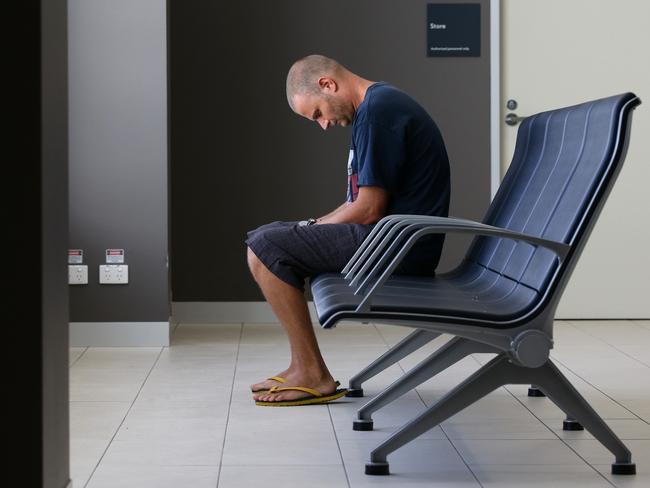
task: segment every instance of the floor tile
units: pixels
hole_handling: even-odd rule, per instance
[[[73,439],[90,439],[108,441],[114,436],[131,406],[131,402],[76,402],[74,401],[70,403],[70,437]]]
[[[451,439],[492,439],[496,440],[519,439],[554,439],[557,437],[546,425],[532,417],[524,420],[516,419],[505,419],[471,420],[467,417],[465,420],[449,421],[442,424],[443,432]]]
[[[573,346],[595,346],[602,345],[604,341],[590,334],[586,331],[568,322],[558,322],[556,321],[553,328],[554,342],[556,347]]]
[[[640,419],[610,419],[605,422],[622,440],[650,440],[650,424]],[[593,439],[593,437],[587,430],[579,431],[563,431],[561,422],[552,422],[546,421],[547,426],[554,431],[557,436],[564,439]]]
[[[215,466],[132,466],[126,465],[118,466],[101,464],[87,486],[87,488],[177,488],[181,487],[202,488],[213,488],[217,486],[219,468]],[[79,485],[74,484],[75,488]]]
[[[291,356],[285,332],[279,324],[179,324],[168,348],[70,348],[71,435],[71,470],[75,486],[104,487],[216,486],[220,468],[219,487],[257,486],[271,479],[278,486],[364,487],[369,486],[405,487],[416,486],[491,487],[530,486],[650,486],[650,377],[648,373],[650,321],[557,321],[555,327],[556,348],[551,352],[557,366],[632,450],[639,472],[635,478],[609,475],[612,456],[587,432],[562,432],[563,413],[547,398],[529,398],[526,384],[501,388],[389,455],[391,477],[365,476],[364,466],[374,448],[492,358],[491,354],[472,354],[373,414],[376,429],[368,433],[351,430],[358,409],[451,338],[445,334],[364,383],[365,398],[342,398],[332,404],[300,408],[266,408],[254,406],[249,385],[286,369]],[[405,327],[347,322],[332,330],[314,329],[331,372],[343,384],[413,330]]]
[[[233,429],[229,426],[226,436],[225,448],[222,464],[231,466],[260,465],[339,465],[341,461],[336,441],[332,430],[319,429],[309,432],[304,425],[272,431],[267,428]]]
[[[556,365],[572,384],[590,404],[596,411],[600,415],[605,419],[626,418],[636,418],[634,414],[619,403],[615,401],[578,376],[566,369],[563,365],[556,362]],[[555,419],[560,421],[566,417],[565,413],[561,410],[549,399],[545,397],[528,397],[528,389],[530,385],[510,385],[507,388],[520,402],[538,418],[545,420]]]
[[[352,398],[345,402],[331,405],[329,409],[338,440],[347,439],[377,440],[378,442],[387,437],[425,410],[425,406],[414,392],[409,392],[402,397],[387,405],[372,414],[375,429],[371,431],[356,431],[352,429],[353,420],[357,418],[357,411],[372,398]],[[436,427],[421,435],[420,438],[429,438],[444,439],[445,436],[440,427]]]
[[[148,402],[138,399],[132,406],[127,418],[131,420],[144,419],[205,419],[207,423],[216,420],[225,420],[228,413],[228,403],[224,398],[217,401],[202,401],[193,402],[175,401],[169,402],[162,399]]]
[[[334,344],[343,346],[347,345],[352,346],[385,346],[386,342],[374,326],[369,324],[365,325],[355,325],[353,326],[347,325],[338,326],[333,329],[326,329],[316,328],[315,331],[319,344],[324,345]]]
[[[650,423],[650,401],[646,398],[632,398],[624,399],[620,400],[620,404],[630,411],[633,414],[646,422]]]
[[[212,348],[203,354],[181,353],[174,347],[168,348],[164,348],[157,361],[154,370],[161,369],[167,370],[182,371],[191,370],[195,371],[199,369],[207,372],[235,365],[237,358],[237,347],[229,345],[219,350]]]
[[[586,333],[602,340],[607,343],[615,346],[626,345],[636,345],[640,343],[650,344],[650,330],[632,321],[620,321],[610,320],[590,321],[586,320],[584,321],[571,321],[571,324],[580,330]]]
[[[524,422],[534,421],[535,417],[516,399],[511,396],[503,395],[494,395],[485,397],[461,411],[447,420],[448,422],[459,423],[475,422],[478,421],[489,422],[493,420],[505,420],[512,421],[516,420]],[[433,405],[438,399],[425,396],[424,398],[428,405]]]
[[[650,367],[650,344],[645,344],[623,345],[616,346],[616,349],[640,362],[646,366]]]
[[[73,367],[71,371],[69,386],[70,390],[70,401],[126,402],[132,402],[142,387],[146,376],[146,372],[129,370],[125,371],[115,371],[117,370],[104,371],[99,369],[92,371],[85,370],[81,372]]]
[[[363,471],[365,465],[361,464],[355,471],[352,466],[347,467],[351,488],[373,488],[377,487],[388,488],[420,487],[429,488],[481,488],[479,484],[469,469],[465,465],[453,466],[436,466],[427,471],[418,471],[408,468],[404,469],[404,463],[400,454],[394,454],[395,462],[390,465],[391,472],[389,476],[375,476],[365,475]],[[419,462],[426,462],[423,458]]]
[[[159,417],[146,418],[141,416],[133,417],[129,414],[115,435],[115,441],[136,441],[140,440],[173,441],[210,440],[218,441],[223,439],[226,423],[226,418],[207,418],[203,417],[191,418],[181,418]]]
[[[384,324],[374,324],[374,326],[386,343],[392,346],[400,341],[407,336],[412,333],[415,329],[410,327],[390,325]]]
[[[101,463],[114,466],[139,465],[152,466],[219,466],[223,443],[222,439],[203,439],[141,439],[120,441],[114,440],[110,445]]]
[[[232,402],[226,435],[223,465],[335,465],[341,463],[327,405],[310,406],[298,409],[278,407],[259,407],[249,400],[240,403]]]
[[[289,365],[290,357],[290,351],[288,342],[285,339],[285,342],[281,344],[275,345],[265,344],[267,345],[251,344],[241,344],[238,351],[238,366],[246,366],[250,361],[261,364],[270,360],[283,364],[285,367]]]
[[[573,439],[564,441],[589,463],[593,465],[600,465],[611,464],[614,460],[614,455],[607,450],[599,441],[592,439]],[[637,468],[641,467],[644,472],[650,473],[650,440],[625,440],[623,444],[631,451],[633,462],[637,463]]]
[[[70,475],[73,480],[73,486],[84,486],[85,480],[89,479],[109,445],[111,439],[97,439],[78,437],[70,438]]]
[[[347,488],[348,484],[343,466],[297,466],[293,465],[285,466],[222,466],[218,488],[246,488],[270,486],[275,486],[285,488]]]
[[[379,444],[375,441],[362,441],[348,440],[340,441],[340,445],[351,486],[383,486],[392,487],[415,486],[443,486],[476,487],[480,486],[449,441],[433,439],[416,439],[387,456],[391,476],[369,476],[364,474],[365,466],[369,459],[371,451]]]
[[[650,471],[643,466],[637,465],[637,475],[611,475],[611,467],[610,463],[605,465],[594,465],[594,469],[600,472],[603,477],[610,481],[615,486],[621,488],[647,488],[650,484]]]
[[[234,362],[228,365],[187,367],[183,369],[178,369],[166,366],[161,368],[157,367],[152,370],[147,379],[147,385],[160,384],[201,384],[214,383],[224,387],[232,385],[235,366]]]
[[[138,397],[138,401],[146,402],[155,401],[166,399],[170,401],[185,402],[208,402],[229,401],[231,389],[230,384],[224,384],[218,381],[209,381],[207,382],[198,382],[190,384],[176,383],[145,383]]]
[[[585,465],[574,466],[570,465],[474,465],[470,467],[484,488],[519,488],[523,486],[529,487],[578,488],[576,487],[586,488],[611,487],[610,483],[605,480],[602,475],[589,466]]]
[[[579,465],[584,462],[560,440],[476,440],[460,439],[453,441],[454,445],[464,459],[470,466],[476,464],[482,465],[489,464],[497,464],[501,465],[508,464],[521,465],[528,464],[553,465],[557,464],[564,465]]]
[[[162,348],[158,347],[89,347],[83,355],[72,367],[73,371],[81,368],[100,369],[114,369],[123,370],[134,369],[139,370],[151,368],[160,354]]]
[[[85,351],[87,347],[70,347],[69,350],[69,366],[72,366],[81,356]]]

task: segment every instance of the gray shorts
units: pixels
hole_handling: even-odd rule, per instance
[[[328,272],[340,272],[372,229],[374,225],[366,225],[346,223],[340,224],[321,224],[301,227],[297,222],[283,222],[279,221],[264,225],[248,233],[245,243],[268,269],[278,278],[300,290],[304,290],[304,279]]]
[[[375,225],[367,225],[346,223],[338,224],[321,224],[309,226],[299,226],[297,222],[283,222],[279,221],[264,225],[249,232],[245,243],[271,272],[280,279],[300,290],[304,290],[305,279],[327,272],[340,272]],[[418,243],[395,271],[395,275],[408,275],[433,276],[439,260],[445,235],[433,235]]]

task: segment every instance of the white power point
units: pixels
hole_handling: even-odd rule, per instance
[[[88,265],[69,265],[69,285],[75,285],[88,284]]]
[[[128,265],[116,265],[99,265],[99,284],[128,284]]]

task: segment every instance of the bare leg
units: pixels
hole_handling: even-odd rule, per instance
[[[279,279],[270,271],[266,267],[252,251],[248,248],[248,262],[250,270],[275,314],[283,326],[288,336],[291,350],[291,362],[289,368],[278,375],[283,377],[288,381],[280,386],[299,386],[308,387],[324,393],[330,393],[336,389],[336,385],[321,355],[311,322],[307,305],[304,295],[301,291]],[[309,396],[301,391],[288,391],[273,394],[263,393],[254,395],[255,400],[270,401],[291,400]],[[267,388],[279,383],[272,381],[253,385],[253,389]]]

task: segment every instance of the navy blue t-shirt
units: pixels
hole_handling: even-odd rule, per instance
[[[352,124],[352,139],[348,163],[348,201],[354,201],[358,194],[358,186],[376,186],[387,190],[389,196],[387,214],[415,214],[447,217],[450,197],[450,173],[447,152],[439,129],[428,113],[407,94],[383,81],[372,85],[368,88],[364,99],[358,108]],[[413,249],[401,270],[410,274],[430,274],[438,263],[445,235],[438,235],[427,239]]]

